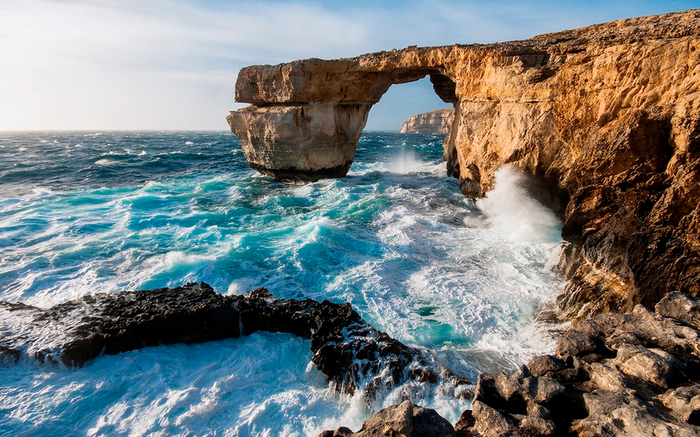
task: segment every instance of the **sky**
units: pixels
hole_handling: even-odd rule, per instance
[[[700,8],[700,1],[621,1],[476,1],[437,0],[377,1],[298,1],[146,0],[0,0],[0,131],[15,130],[227,130],[226,114],[245,105],[234,102],[234,85],[240,67],[256,64],[273,64],[311,57],[331,59],[396,48],[506,41],[623,18]],[[433,92],[428,79],[392,87],[370,113],[367,130],[396,130],[409,115],[446,106]]]

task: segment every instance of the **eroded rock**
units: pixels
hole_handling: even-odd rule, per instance
[[[335,431],[325,431],[317,437],[334,437],[338,436],[359,437],[455,437],[455,431],[452,425],[434,410],[421,407],[413,404],[409,400],[402,403],[383,409],[365,421],[361,429],[353,434],[348,428],[342,427]]]
[[[449,108],[447,109],[439,109],[411,116],[403,123],[400,129],[400,133],[442,133],[446,134],[450,132],[450,128],[454,118],[454,108]]]
[[[677,319],[687,323],[697,329],[700,329],[700,299],[675,291],[668,294],[657,303],[655,307],[656,314]]]
[[[252,290],[247,296],[226,296],[216,293],[208,284],[200,283],[181,287],[139,291],[126,291],[113,295],[99,294],[60,304],[46,310],[18,303],[0,302],[0,354],[4,361],[17,361],[23,357],[73,366],[82,366],[89,360],[103,354],[111,355],[148,346],[178,343],[195,343],[252,334],[257,331],[286,332],[310,339],[314,363],[340,391],[352,392],[360,386],[371,396],[376,390],[391,386],[407,378],[432,382],[445,379],[461,384],[468,382],[438,364],[430,354],[407,346],[368,324],[347,304],[276,298],[265,289]]]
[[[670,409],[672,414],[681,422],[697,426],[700,426],[700,385],[694,385],[692,386],[686,386],[666,392],[660,398],[665,406]]]
[[[272,66],[254,66],[241,69],[236,86],[236,100],[253,104],[228,116],[252,167],[281,179],[313,180],[322,177],[343,175],[349,165],[368,110],[393,84],[408,83],[429,75],[438,96],[455,107],[455,117],[443,148],[449,174],[459,178],[459,186],[466,195],[477,198],[493,187],[495,171],[507,164],[533,175],[539,184],[539,197],[563,218],[563,237],[571,243],[563,253],[562,266],[570,282],[557,302],[567,318],[578,319],[608,311],[629,311],[639,302],[650,308],[668,292],[677,290],[697,296],[700,291],[700,51],[700,10],[624,20],[535,37],[528,40],[487,45],[461,45],[395,50],[336,60],[309,59]]]
[[[492,436],[501,435],[545,436],[554,435],[602,436],[700,436],[700,360],[693,345],[698,331],[687,323],[637,306],[628,314],[603,314],[576,324],[561,336],[554,356],[537,356],[513,375],[495,374],[480,375],[475,392],[472,415],[475,424],[458,427],[460,435]],[[677,308],[687,309],[693,299],[678,293],[669,293],[659,305],[667,315],[678,313]]]

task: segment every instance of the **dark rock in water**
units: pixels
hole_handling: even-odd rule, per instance
[[[109,355],[149,346],[178,343],[194,343],[239,336],[238,312],[231,304],[229,299],[216,293],[208,285],[204,284],[188,284],[184,287],[168,288],[143,291],[127,291],[115,295],[99,294],[60,304],[46,310],[21,304],[0,302],[0,322],[3,335],[0,341],[0,347],[10,348],[43,361],[61,361],[67,366],[82,366],[87,361],[103,353]]]
[[[443,418],[434,410],[421,407],[413,404],[409,400],[402,403],[383,409],[365,421],[361,429],[356,433],[352,433],[347,427],[342,427],[335,431],[325,431],[317,437],[338,437],[342,436],[353,437],[455,437],[455,431],[451,424]]]
[[[442,376],[459,383],[460,379],[440,366],[431,355],[406,345],[377,330],[363,320],[348,303],[340,305],[326,301],[319,302],[308,299],[304,301],[277,299],[265,289],[257,289],[244,296],[231,297],[240,313],[243,334],[247,335],[256,331],[287,332],[310,338],[314,364],[340,389],[352,393],[360,383],[365,382],[365,388],[370,394],[383,386],[391,386],[408,377],[421,381],[435,382]]]
[[[246,296],[224,296],[215,292],[209,285],[202,283],[180,287],[140,291],[126,291],[113,295],[99,294],[60,304],[46,310],[18,303],[0,302],[0,359],[17,362],[23,355],[45,362],[61,362],[68,366],[83,366],[85,362],[102,354],[111,355],[148,346],[178,343],[194,343],[227,338],[234,338],[260,331],[292,333],[310,339],[314,364],[342,391],[352,392],[361,385],[370,394],[381,388],[393,385],[406,378],[436,382],[440,376],[457,384],[466,382],[438,364],[431,355],[407,346],[368,324],[347,304],[337,304],[326,301],[276,299],[267,289],[255,289]]]

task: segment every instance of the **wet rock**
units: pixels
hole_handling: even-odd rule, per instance
[[[355,433],[347,433],[348,428],[341,428],[335,431],[325,431],[318,436],[320,437],[347,436],[360,437],[455,437],[455,431],[451,424],[432,409],[428,409],[412,404],[409,400],[402,403],[383,409],[365,421],[361,429]]]
[[[422,351],[407,346],[368,324],[347,303],[340,305],[327,301],[317,302],[309,299],[301,301],[277,299],[265,289],[251,291],[247,296],[234,296],[235,307],[240,311],[242,331],[246,335],[257,331],[290,332],[310,339],[314,364],[342,391],[353,393],[359,384],[363,385],[367,395],[371,398],[373,393],[407,378],[411,378],[423,382],[436,382],[442,377],[458,382],[460,378],[437,363],[432,356]]]
[[[61,362],[67,366],[83,366],[85,362],[102,354],[111,355],[148,346],[178,343],[194,343],[226,338],[234,338],[260,331],[292,333],[310,339],[314,363],[340,391],[353,392],[361,384],[370,398],[373,392],[393,385],[407,378],[412,378],[422,382],[436,382],[441,379],[463,384],[465,380],[444,368],[428,353],[407,346],[368,324],[347,304],[276,298],[266,289],[255,289],[246,296],[224,296],[215,292],[209,285],[202,283],[154,290],[126,291],[113,295],[99,294],[60,304],[47,310],[17,303],[0,302],[0,357],[9,357],[4,361],[33,358],[43,362]]]
[[[21,351],[23,356],[50,362],[60,361],[67,366],[81,366],[87,361],[103,353],[109,355],[149,346],[178,343],[193,343],[239,336],[238,313],[227,298],[217,293],[206,284],[188,284],[183,287],[158,289],[141,292],[123,292],[115,295],[99,294],[60,304],[46,310],[21,304],[11,304],[3,303],[0,307],[0,329],[3,335],[0,341],[2,346]]]

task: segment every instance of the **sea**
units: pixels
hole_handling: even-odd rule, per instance
[[[535,355],[553,351],[556,326],[538,317],[562,289],[563,281],[553,270],[561,247],[561,222],[527,193],[525,176],[508,167],[497,172],[495,188],[476,202],[461,194],[457,180],[447,176],[442,156],[443,135],[364,132],[348,177],[303,184],[281,183],[248,168],[237,138],[229,132],[102,132],[0,133],[0,300],[24,303],[45,308],[86,295],[175,286],[204,280],[221,294],[239,294],[263,286],[279,297],[350,302],[365,320],[400,341],[433,354],[443,364],[474,382],[481,372],[512,371]],[[444,387],[407,381],[369,398],[361,390],[352,395],[336,393],[312,363],[309,340],[289,334],[259,332],[239,339],[153,347],[95,359],[78,369],[27,360],[0,365],[0,436],[86,435],[91,436],[316,436],[320,431],[346,426],[356,431],[377,410],[406,399],[436,410],[454,424],[470,403]]]

